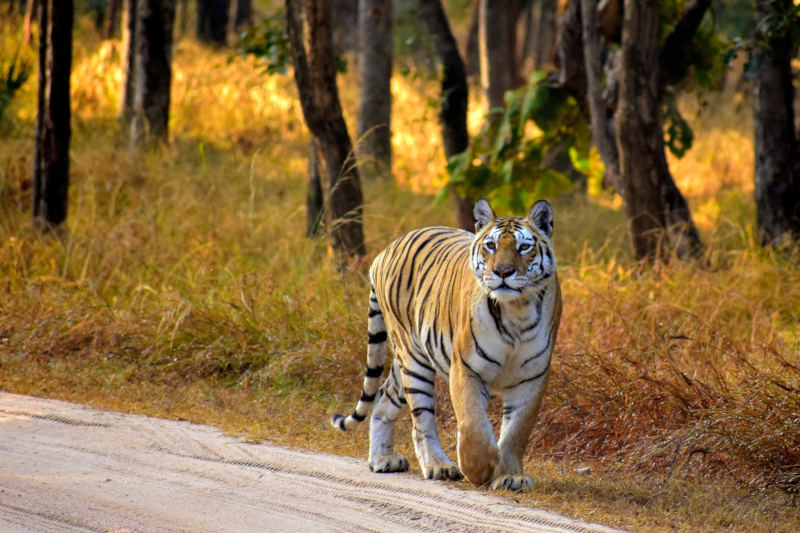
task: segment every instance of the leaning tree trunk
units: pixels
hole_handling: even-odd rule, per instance
[[[134,94],[133,115],[130,126],[132,147],[140,147],[147,143],[166,141],[168,136],[168,124],[170,100],[172,35],[175,10],[175,0],[137,0],[135,37],[134,84]]]
[[[445,153],[448,160],[455,155],[463,152],[469,147],[469,136],[467,125],[468,90],[465,67],[440,0],[427,0],[419,3],[419,15],[428,31],[432,35],[443,73],[441,82],[440,101],[441,106],[439,116]],[[474,232],[473,200],[467,198],[463,198],[451,187],[450,193],[455,203],[458,227]]]
[[[793,104],[794,95],[791,62],[794,54],[791,33],[786,34],[773,37],[765,48],[755,51],[759,58],[759,74],[755,79],[754,110],[755,132],[755,192],[759,233],[764,244],[781,245],[789,236],[800,240],[800,174],[798,170],[798,142],[795,135]],[[789,1],[758,0],[757,5],[759,18],[779,15],[778,9],[789,10],[793,4]]]
[[[34,226],[44,231],[54,229],[65,221],[67,215],[69,176],[70,116],[70,85],[73,15],[73,0],[41,0],[39,7],[39,17],[40,37],[38,79],[39,83],[34,158],[33,203],[32,207]]]
[[[332,50],[332,38],[330,24],[331,11],[329,0],[286,0],[286,28],[291,50],[294,68],[294,75],[306,124],[319,145],[320,163],[325,199],[325,214],[326,228],[330,236],[332,248],[343,260],[346,256],[360,258],[366,254],[363,232],[362,218],[363,200],[358,170],[352,159],[352,145],[342,114],[336,82],[336,72]],[[303,20],[307,25],[304,33]]]
[[[622,37],[622,63],[616,129],[616,136],[625,203],[636,258],[654,260],[664,257],[671,246],[680,257],[698,257],[702,252],[702,247],[685,200],[675,185],[667,166],[659,99],[660,91],[658,61],[659,17],[658,4],[629,0],[625,1]]]
[[[359,139],[357,148],[363,175],[372,177],[381,176],[388,177],[391,172],[391,82],[393,51],[392,22],[392,0],[359,0],[358,24],[360,39],[360,98],[358,115],[357,134]]]

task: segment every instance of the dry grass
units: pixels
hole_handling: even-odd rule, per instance
[[[170,146],[134,157],[123,149],[116,121],[119,44],[95,42],[83,26],[73,73],[74,128],[68,231],[62,239],[36,235],[28,219],[35,84],[31,82],[7,112],[0,145],[0,388],[116,409],[211,423],[247,437],[337,453],[366,456],[366,431],[347,436],[327,429],[327,414],[350,407],[357,398],[363,368],[367,285],[361,274],[338,275],[323,243],[304,238],[305,133],[290,78],[260,76],[248,63],[182,40],[176,49]],[[588,519],[646,531],[800,531],[797,492],[800,485],[800,273],[797,250],[762,250],[753,239],[752,162],[748,106],[734,107],[723,101],[716,109],[703,111],[695,122],[696,146],[683,160],[671,162],[676,179],[687,194],[709,250],[705,266],[677,262],[645,269],[631,260],[619,198],[568,196],[556,199],[556,239],[566,306],[550,388],[527,461],[538,488],[514,499]],[[436,125],[435,84],[396,78],[395,169],[402,188],[384,183],[366,183],[366,233],[371,254],[402,231],[419,226],[454,222],[448,205],[434,205],[427,193],[442,179],[443,163]],[[445,447],[454,448],[452,414],[445,399],[440,402]],[[355,108],[354,73],[348,73],[340,84],[350,119]],[[398,434],[401,450],[413,457],[407,425]]]

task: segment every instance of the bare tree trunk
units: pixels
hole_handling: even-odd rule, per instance
[[[133,115],[134,105],[135,71],[136,43],[136,24],[137,0],[125,0],[123,15],[123,84],[119,116],[124,126],[129,129]]]
[[[39,25],[40,29],[38,109],[36,125],[36,133],[32,213],[35,227],[43,231],[49,231],[59,226],[65,221],[67,214],[69,179],[69,150],[71,133],[70,124],[70,84],[73,17],[73,0],[42,0],[39,9]]]
[[[307,216],[307,238],[314,238],[320,235],[322,227],[322,222],[324,214],[324,199],[320,174],[319,149],[316,139],[312,136],[309,142],[309,152],[308,167],[309,183],[306,200]]]
[[[24,42],[29,43],[31,42],[31,29],[33,20],[36,15],[37,10],[42,0],[29,0],[26,4],[26,10],[24,19],[23,32],[23,38]]]
[[[767,48],[754,51],[759,57],[759,74],[755,79],[754,104],[755,134],[755,195],[757,211],[757,224],[762,241],[766,244],[781,245],[791,238],[800,239],[800,169],[798,165],[798,143],[794,129],[794,113],[793,108],[794,94],[791,61],[795,53],[791,33],[787,33],[771,38]],[[757,4],[758,16],[762,19],[788,13],[792,6],[790,1],[759,0]]]
[[[666,256],[669,247],[673,247],[680,257],[698,257],[702,252],[702,246],[684,198],[672,180],[666,161],[659,99],[660,91],[658,61],[659,19],[658,4],[633,0],[625,0],[622,36],[622,63],[619,100],[616,125],[616,135],[625,203],[636,257],[640,259],[655,260]]]
[[[613,114],[609,114],[602,95],[603,83],[603,65],[601,43],[597,25],[596,0],[581,0],[581,13],[583,33],[582,37],[587,89],[587,97],[589,109],[593,141],[600,154],[605,166],[604,177],[617,191],[623,191],[620,175],[619,160],[614,132],[614,123]]]
[[[107,21],[105,32],[105,37],[108,39],[112,39],[118,37],[120,30],[120,22],[123,5],[123,0],[109,0],[108,6]]]
[[[237,31],[250,25],[253,13],[252,0],[235,0],[235,7],[233,21],[233,29]]]
[[[227,34],[230,5],[230,0],[198,0],[197,5],[197,36],[198,40],[204,43],[219,46],[225,46],[227,41]]]
[[[170,100],[172,35],[175,11],[175,0],[137,0],[134,75],[134,111],[131,123],[131,147],[139,147],[149,142],[165,142],[168,137],[168,124]]]
[[[521,60],[521,67],[527,71],[542,69],[548,64],[554,64],[557,24],[558,0],[530,0],[526,13],[525,32],[522,45]]]
[[[506,92],[520,85],[517,67],[516,46],[516,20],[519,10],[519,0],[480,0],[479,38],[481,83],[488,100],[489,121],[499,120],[497,114],[491,111],[504,107],[504,97]]]
[[[336,84],[336,72],[332,52],[332,38],[330,24],[331,11],[329,0],[286,0],[286,29],[290,43],[294,67],[294,74],[305,121],[311,133],[319,144],[320,164],[326,201],[325,206],[326,229],[329,233],[333,249],[343,261],[346,256],[360,258],[366,254],[363,232],[362,218],[363,200],[358,170],[352,159],[352,146],[343,117]],[[306,24],[306,32],[302,26],[304,19]]]
[[[359,9],[358,22],[360,38],[360,97],[357,129],[359,162],[363,175],[374,177],[380,176],[387,177],[391,175],[391,82],[393,51],[392,34],[392,0],[359,0]]]
[[[465,67],[440,0],[426,0],[419,3],[419,15],[428,31],[432,35],[443,73],[441,83],[440,98],[441,106],[439,116],[445,153],[448,160],[453,156],[463,152],[468,148],[469,140],[467,120],[468,90]],[[450,191],[455,203],[458,227],[474,232],[473,200],[461,197],[452,187]]]

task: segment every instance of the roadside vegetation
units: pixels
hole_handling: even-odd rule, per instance
[[[366,349],[367,280],[360,270],[338,273],[325,241],[305,238],[306,134],[291,77],[262,75],[252,62],[181,39],[174,50],[170,145],[137,155],[128,152],[116,119],[120,82],[120,42],[94,39],[90,27],[78,27],[72,78],[73,130],[69,216],[63,235],[41,235],[32,228],[30,210],[36,83],[25,83],[4,113],[0,135],[0,389],[91,404],[106,408],[213,424],[244,438],[366,458],[366,426],[349,435],[328,429],[329,414],[353,407],[361,387]],[[620,198],[601,191],[566,193],[552,199],[556,215],[555,243],[565,304],[549,390],[527,457],[527,468],[538,484],[532,492],[508,498],[584,519],[641,531],[799,531],[800,522],[800,249],[762,249],[755,234],[751,108],[747,95],[730,95],[701,107],[689,96],[682,103],[695,131],[695,146],[681,159],[670,159],[672,173],[688,200],[708,251],[703,262],[672,261],[645,268],[632,259]],[[445,163],[437,132],[437,82],[398,75],[393,79],[395,179],[365,183],[365,231],[370,258],[392,238],[413,227],[456,223],[450,203],[433,202],[445,179]],[[350,70],[340,80],[345,113],[353,133],[357,76]],[[454,450],[454,420],[446,398],[440,401],[443,444]],[[409,424],[398,424],[401,451],[413,460]],[[5,36],[19,29],[3,26]]]

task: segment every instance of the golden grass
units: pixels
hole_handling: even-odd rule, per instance
[[[114,409],[211,423],[246,437],[348,455],[366,456],[366,430],[345,435],[328,429],[329,413],[349,409],[357,398],[364,364],[367,284],[361,273],[338,274],[323,242],[305,239],[305,160],[307,139],[290,77],[262,77],[248,62],[180,40],[175,55],[170,145],[135,157],[124,150],[116,120],[119,43],[97,43],[82,29],[73,72],[74,128],[69,218],[63,239],[39,235],[31,229],[29,208],[35,83],[29,82],[7,113],[0,150],[0,388],[82,402]],[[670,166],[692,207],[709,250],[706,266],[677,262],[645,269],[631,259],[618,197],[568,195],[555,199],[556,241],[565,305],[551,384],[527,460],[537,489],[514,499],[586,519],[646,531],[800,531],[797,492],[800,481],[800,307],[800,271],[797,250],[761,250],[753,236],[752,155],[748,106],[732,107],[724,101],[695,119],[696,148]],[[429,194],[442,179],[444,162],[435,121],[436,83],[397,77],[395,81],[395,172],[401,185],[365,183],[367,241],[371,255],[405,229],[455,221],[449,205],[434,205]],[[351,125],[357,96],[353,71],[339,82]],[[446,399],[440,401],[444,447],[454,448],[453,418]],[[412,459],[408,424],[399,425],[399,449]]]

